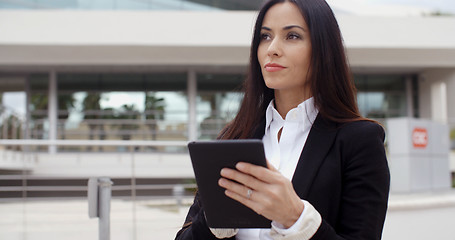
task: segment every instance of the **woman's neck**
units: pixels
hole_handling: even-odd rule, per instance
[[[312,95],[300,92],[300,94],[290,94],[292,93],[276,90],[274,92],[275,100],[274,98],[275,107],[278,112],[284,120],[289,111],[297,106],[304,101],[310,98],[311,96]]]

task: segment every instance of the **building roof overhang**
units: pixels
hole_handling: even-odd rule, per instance
[[[0,69],[41,67],[46,68],[56,68],[109,66],[113,67],[144,66],[156,67],[165,66],[187,66],[191,67],[208,66],[242,67],[248,65],[250,41],[256,13],[244,11],[204,12],[160,12],[102,11],[0,11]],[[455,17],[375,17],[340,15],[337,16],[344,38],[350,64],[355,69],[398,69],[455,68]]]

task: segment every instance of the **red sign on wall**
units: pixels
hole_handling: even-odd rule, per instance
[[[423,128],[415,128],[412,133],[412,140],[414,148],[426,148],[427,144],[428,144],[428,134],[427,129]]]

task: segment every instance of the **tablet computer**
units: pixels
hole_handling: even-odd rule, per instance
[[[188,147],[202,204],[204,209],[208,226],[212,228],[271,228],[271,221],[253,211],[249,208],[225,195],[225,189],[218,185],[218,181],[221,177],[220,172],[222,168],[235,168],[236,163],[241,162],[247,162],[265,167],[267,166],[262,140],[216,140],[212,141],[197,141],[188,143]]]

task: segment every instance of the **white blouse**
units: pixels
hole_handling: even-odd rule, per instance
[[[287,178],[292,180],[297,164],[313,123],[317,116],[318,112],[314,105],[314,98],[309,98],[288,112],[284,120],[274,106],[273,99],[270,103],[266,111],[266,123],[265,134],[262,140],[264,145],[265,153],[267,160]],[[280,223],[272,222],[272,229],[239,229],[235,239],[239,240],[268,240],[273,239],[278,235],[282,236],[304,231],[308,239],[312,237],[319,227],[321,223],[321,216],[307,201],[303,200],[305,207],[298,221],[294,225],[286,230]],[[278,142],[278,132],[282,129],[280,140]]]

